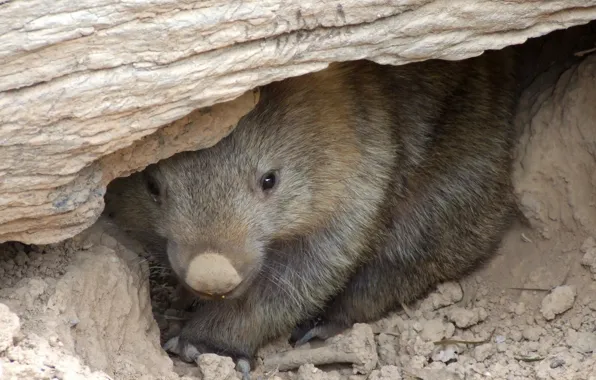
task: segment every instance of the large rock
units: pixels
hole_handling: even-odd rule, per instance
[[[140,262],[137,254],[120,244],[97,224],[75,238],[52,246],[36,247],[30,250],[21,245],[0,245],[0,268],[6,269],[9,262],[18,263],[14,270],[1,272],[0,281],[0,324],[0,352],[0,379],[22,379],[35,380],[50,379],[95,380],[106,379],[183,380],[173,372],[173,362],[161,348],[159,328],[151,312],[150,289],[146,274],[149,269],[145,262]]]
[[[117,2],[105,0],[14,0],[0,3],[0,195],[0,241],[17,240],[29,243],[52,243],[71,236],[93,223],[102,209],[104,186],[116,176],[124,175],[181,150],[208,147],[227,134],[239,118],[249,110],[257,99],[250,90],[279,79],[323,69],[329,62],[365,58],[381,63],[400,64],[432,58],[463,59],[493,49],[523,42],[527,38],[596,19],[596,0],[534,1],[431,0],[355,1],[290,0],[230,2],[226,1],[144,0]],[[190,115],[193,110],[218,103],[217,107]],[[182,122],[156,132],[160,127],[186,116]]]
[[[596,212],[594,208],[594,189],[596,185],[596,131],[593,124],[596,119],[596,110],[594,106],[596,99],[596,55],[591,55],[576,67],[563,73],[552,88],[537,92],[527,91],[521,99],[520,110],[517,120],[522,132],[516,151],[516,160],[513,178],[516,193],[521,210],[533,228],[539,231],[544,238],[557,238],[561,232],[580,231],[591,237],[596,229]]]

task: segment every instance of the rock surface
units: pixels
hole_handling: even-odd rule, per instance
[[[0,337],[0,351],[6,351],[0,358],[0,367],[4,367],[7,378],[0,375],[0,379],[39,379],[60,378],[77,380],[90,379],[114,379],[173,380],[180,378],[172,371],[172,362],[161,348],[159,328],[152,315],[148,284],[144,275],[147,269],[134,253],[118,243],[114,238],[91,228],[77,238],[51,246],[29,248],[22,246],[7,247],[0,245],[0,271],[6,268],[7,257],[25,257],[21,264],[16,264],[0,278],[0,322],[8,323]],[[20,327],[21,339],[10,339]]]
[[[247,1],[239,2],[174,0],[119,2],[104,0],[89,1],[14,0],[0,4],[0,194],[0,241],[17,240],[29,243],[52,243],[74,235],[93,223],[102,209],[104,186],[114,177],[126,174],[179,151],[206,147],[217,142],[254,103],[253,88],[280,79],[322,69],[330,62],[366,58],[382,63],[399,64],[432,58],[459,59],[474,56],[489,48],[493,49],[523,42],[527,38],[596,19],[596,0],[537,1],[396,0],[392,1]],[[179,128],[156,130],[198,109],[224,102],[205,114],[188,116]],[[185,134],[178,139],[173,132],[183,129]]]
[[[250,91],[232,101],[197,110],[160,128],[144,128],[151,120],[161,119],[163,110],[151,109],[144,114],[133,114],[129,112],[94,120],[69,119],[58,123],[35,128],[27,142],[19,135],[27,133],[27,127],[17,127],[17,131],[9,131],[12,127],[0,118],[0,220],[0,242],[14,240],[29,243],[53,243],[72,236],[91,225],[103,210],[103,197],[106,185],[115,177],[129,174],[150,164],[180,151],[205,148],[214,144],[230,132],[240,118],[252,108],[258,99],[258,92]],[[0,105],[6,96],[0,92]],[[9,136],[3,136],[3,131],[7,131]]]

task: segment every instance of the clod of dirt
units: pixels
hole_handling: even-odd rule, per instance
[[[420,330],[420,337],[424,340],[429,342],[438,341],[446,337],[448,330],[452,330],[449,325],[442,320],[437,318],[423,322],[422,327]]]
[[[377,350],[379,358],[379,365],[395,365],[399,364],[398,356],[397,351],[397,337],[392,334],[382,333],[376,336],[377,346]]]
[[[229,357],[219,356],[215,354],[203,354],[198,357],[197,362],[202,376],[202,380],[233,380],[240,379],[235,370],[235,365],[233,360]]]
[[[590,237],[585,240],[580,249],[580,250],[584,255],[581,261],[582,265],[587,267],[593,275],[594,280],[596,280],[596,242],[593,237]]]
[[[15,337],[19,332],[20,328],[20,324],[18,316],[12,312],[10,310],[6,305],[0,303],[0,353],[4,352],[5,350],[13,345],[13,341]]]
[[[475,347],[473,355],[477,362],[484,362],[487,358],[491,357],[495,352],[496,354],[496,348],[494,344],[490,343],[486,343]]]
[[[293,350],[272,356],[264,359],[264,365],[267,370],[274,370],[285,371],[300,367],[306,364],[321,365],[341,363],[352,363],[354,374],[368,374],[377,366],[378,358],[375,340],[371,326],[367,324],[355,324],[352,328],[347,330],[343,333],[333,337],[327,340],[325,346],[317,348],[308,348]]]
[[[569,330],[568,335],[566,341],[569,346],[575,350],[580,353],[585,354],[596,352],[596,334],[592,332],[582,331],[584,332],[577,332],[574,330]]]
[[[529,341],[539,341],[540,337],[545,333],[545,329],[539,326],[527,326],[522,332],[522,334],[523,338]]]
[[[312,364],[304,364],[299,367],[298,372],[298,376],[297,380],[341,380],[341,377],[338,371],[332,371],[326,372],[321,370],[317,368]]]
[[[467,309],[459,307],[455,307],[451,309],[446,313],[449,320],[454,323],[459,328],[467,328],[475,325],[485,320],[488,316],[486,310],[482,308]]]
[[[461,287],[459,283],[453,282],[447,282],[442,284],[438,285],[437,292],[432,293],[432,295],[424,300],[420,306],[421,310],[429,311],[436,310],[443,307],[453,305],[453,304],[462,300],[463,296],[463,292]]]
[[[543,300],[540,311],[546,320],[553,320],[557,314],[561,314],[568,310],[573,306],[576,295],[576,290],[572,286],[565,285],[554,288]]]

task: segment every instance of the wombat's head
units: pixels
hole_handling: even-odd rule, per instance
[[[341,89],[329,86],[323,91],[317,89],[318,84],[303,80],[293,85],[291,80],[264,88],[259,105],[243,118],[233,132],[211,148],[179,154],[150,166],[142,172],[111,182],[106,199],[106,211],[116,222],[133,232],[150,232],[164,240],[170,265],[182,281],[197,294],[204,297],[232,298],[241,295],[266,266],[266,256],[271,253],[272,242],[288,241],[313,232],[329,222],[346,198],[346,188],[350,186],[350,176],[359,163],[361,153],[354,130],[348,127],[347,102],[337,99],[342,93]]]

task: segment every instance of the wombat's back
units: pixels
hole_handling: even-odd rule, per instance
[[[379,210],[378,219],[384,221],[375,236],[376,247],[370,251],[368,264],[359,266],[347,286],[331,303],[323,314],[326,324],[319,326],[314,335],[323,336],[337,326],[346,327],[353,323],[375,320],[402,304],[417,299],[439,282],[459,279],[490,258],[495,252],[514,215],[515,204],[511,184],[512,151],[515,133],[513,119],[518,91],[514,74],[516,68],[511,49],[488,52],[479,57],[458,62],[428,61],[396,67],[377,67],[378,77],[370,86],[379,86],[387,99],[381,105],[392,122],[386,126],[392,129],[397,152],[392,182],[388,184],[386,198]]]

